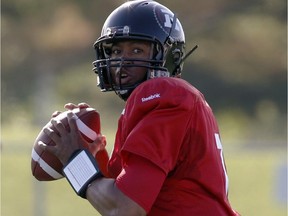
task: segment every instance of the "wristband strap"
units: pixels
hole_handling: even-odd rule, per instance
[[[103,177],[102,173],[101,173],[96,161],[91,153],[87,150],[77,150],[72,156],[68,164],[64,167],[63,171],[65,176],[76,193],[83,198],[86,198],[86,191],[89,184],[94,180],[98,178]]]

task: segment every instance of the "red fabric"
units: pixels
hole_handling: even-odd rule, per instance
[[[121,172],[118,176],[116,180],[116,186],[125,194],[129,197],[133,197],[133,200],[139,204],[148,212],[155,201],[155,200],[158,195],[161,188],[166,177],[165,173],[156,166],[150,162],[143,158],[133,155],[129,154],[125,160],[125,164]]]
[[[200,92],[184,80],[177,78],[156,78],[145,82],[135,89],[126,103],[125,111],[120,119],[113,152],[109,164],[110,175],[116,178],[120,182],[119,189],[144,208],[149,215],[179,215],[183,216],[204,215],[237,215],[231,208],[226,195],[226,182],[224,164],[221,156],[222,150],[216,142],[215,137],[219,132],[213,113]],[[137,176],[140,170],[148,175],[152,169],[150,177],[153,181],[144,182]],[[144,170],[142,162],[138,164],[134,161],[135,165],[129,162],[129,158],[144,158],[147,163]],[[140,196],[136,188],[150,188],[147,193]],[[165,179],[160,183],[160,173],[165,173]],[[135,184],[130,189],[129,185],[133,180]],[[146,167],[151,165],[150,169]]]

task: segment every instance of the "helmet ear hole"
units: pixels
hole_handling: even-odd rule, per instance
[[[174,63],[175,65],[179,65],[181,61],[183,54],[181,50],[177,48],[173,50],[172,53],[174,59]]]
[[[181,73],[183,66],[183,64],[182,59],[184,54],[183,52],[183,48],[184,48],[183,44],[177,46],[172,50],[168,51],[166,58],[165,67],[168,69],[172,76],[174,76]]]
[[[175,68],[174,69],[172,72],[173,77],[174,76],[181,73],[182,70],[181,65],[181,61],[183,54],[181,50],[180,49],[176,49],[172,51],[172,56],[173,54]]]

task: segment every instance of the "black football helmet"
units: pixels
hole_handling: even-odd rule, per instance
[[[93,69],[98,75],[98,85],[102,91],[114,91],[125,101],[135,88],[144,81],[155,77],[174,76],[181,74],[183,66],[183,60],[185,57],[185,36],[180,22],[175,15],[166,7],[152,0],[133,0],[126,2],[117,8],[109,15],[104,24],[102,30],[101,35],[94,44],[96,52],[96,59],[93,63],[94,67]],[[139,59],[124,59],[126,58],[116,59],[110,58],[112,44],[122,40],[133,40],[146,41],[150,42],[153,50],[153,55],[145,62],[141,61],[143,64],[139,66],[139,63],[134,65],[131,62],[139,61]],[[145,79],[132,85],[121,85],[113,83],[111,73],[112,67],[116,68],[125,67],[147,67],[147,75]]]

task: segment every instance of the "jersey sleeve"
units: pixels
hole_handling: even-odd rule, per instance
[[[164,171],[166,175],[171,171],[176,164],[179,153],[186,133],[187,126],[193,113],[193,99],[187,97],[187,91],[182,87],[175,84],[171,84],[168,79],[161,82],[147,82],[141,86],[139,86],[136,93],[132,97],[126,107],[127,109],[124,118],[125,124],[123,127],[123,137],[126,137],[122,150],[124,152],[140,156],[150,161]]]
[[[139,205],[148,213],[157,197],[164,181],[166,176],[164,172],[156,166],[149,161],[143,158],[134,155],[126,156],[125,164],[121,172],[116,179],[116,184],[117,188],[121,190],[124,194],[134,201]]]

